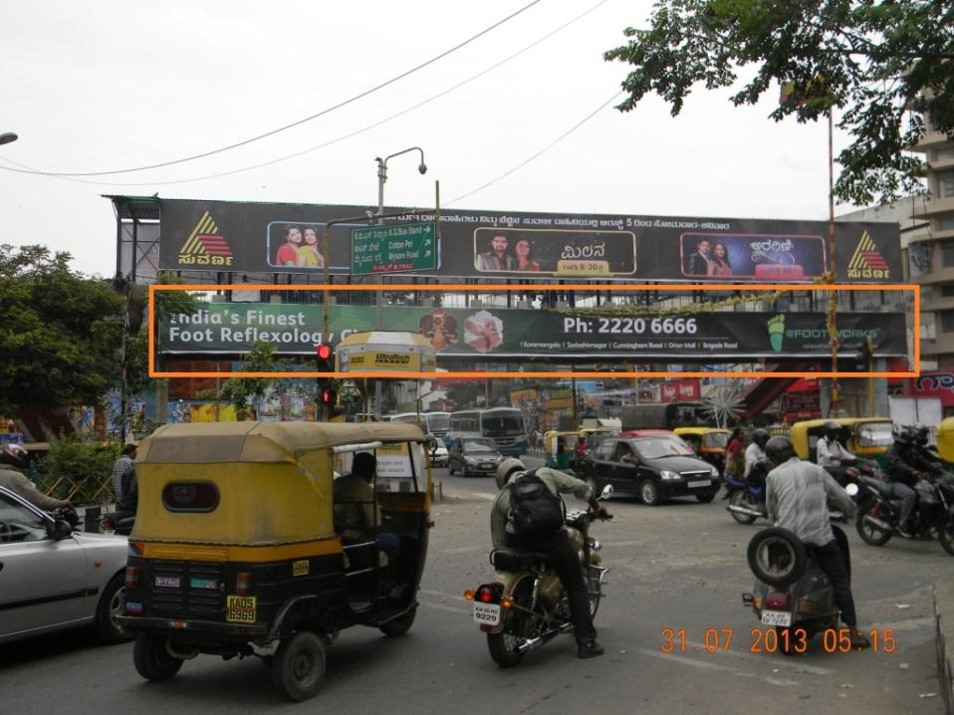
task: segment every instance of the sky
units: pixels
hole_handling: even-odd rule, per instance
[[[334,3],[294,0],[266,3],[243,0],[98,0],[94,3],[35,0],[5,3],[0,24],[0,65],[3,69],[0,131],[19,134],[17,142],[0,146],[0,244],[41,245],[73,255],[71,267],[87,275],[112,276],[115,270],[115,221],[109,193],[173,198],[378,206],[377,158],[420,146],[428,171],[420,175],[417,150],[388,159],[384,198],[389,206],[432,207],[439,193],[441,208],[592,214],[824,220],[828,214],[828,126],[768,119],[778,95],[773,90],[755,107],[733,107],[726,92],[693,91],[678,118],[654,95],[626,114],[616,110],[628,65],[603,61],[603,52],[625,43],[625,27],[647,28],[653,3],[644,0],[499,0],[491,3],[373,0]],[[836,155],[846,138],[835,134]]]

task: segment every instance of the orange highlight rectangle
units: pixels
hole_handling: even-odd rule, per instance
[[[620,378],[749,378],[753,379],[818,377],[823,378],[904,378],[920,376],[920,286],[916,284],[766,284],[762,285],[718,284],[667,284],[663,285],[575,284],[518,286],[494,284],[480,285],[456,284],[425,285],[409,284],[379,284],[357,285],[318,284],[310,285],[238,284],[162,285],[149,285],[149,325],[154,326],[155,293],[159,291],[222,292],[235,290],[286,291],[370,292],[374,291],[487,293],[492,292],[528,292],[528,287],[537,292],[560,291],[658,291],[677,292],[700,291],[767,292],[790,291],[911,291],[914,297],[913,330],[914,369],[910,371],[845,372],[841,371],[791,372],[777,371],[769,372],[701,371],[672,372],[540,371],[484,371],[412,372],[404,374],[382,371],[312,372],[159,372],[155,365],[155,331],[149,327],[149,377],[161,378],[296,378],[329,377],[339,379],[383,378],[398,380],[537,378],[541,379]]]

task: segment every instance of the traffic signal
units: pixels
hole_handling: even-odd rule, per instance
[[[334,372],[335,368],[334,363],[334,352],[332,346],[327,343],[321,343],[316,346],[317,370],[320,372]]]
[[[323,406],[329,408],[334,407],[337,402],[337,391],[331,386],[323,388],[320,394],[320,401]]]
[[[860,348],[856,358],[856,369],[860,372],[869,372],[873,369],[874,353],[873,355],[874,346],[871,337],[866,337]]]

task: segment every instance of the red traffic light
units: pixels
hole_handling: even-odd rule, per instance
[[[318,359],[326,361],[332,359],[333,353],[332,347],[328,344],[323,343],[316,346],[316,354]]]
[[[331,388],[327,388],[322,391],[321,396],[321,401],[323,405],[330,406],[336,404],[336,400],[337,396],[335,390]]]

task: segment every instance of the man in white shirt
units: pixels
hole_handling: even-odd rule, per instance
[[[856,461],[857,457],[847,450],[839,441],[842,433],[842,426],[833,421],[826,423],[824,436],[816,442],[816,461],[818,465],[826,469],[843,488],[848,482],[845,471],[845,467]]]

